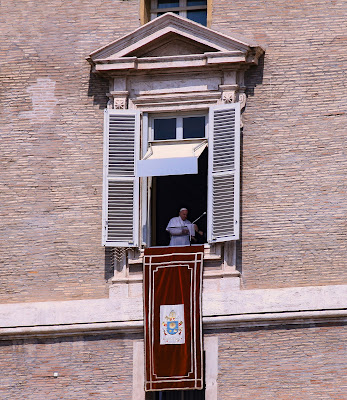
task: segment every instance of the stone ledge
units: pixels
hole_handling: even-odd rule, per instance
[[[239,327],[254,327],[288,325],[298,325],[330,323],[341,323],[345,324],[347,321],[347,309],[331,310],[309,311],[278,313],[250,314],[244,315],[212,316],[203,318],[203,328],[205,333],[211,330],[229,329]],[[53,325],[45,326],[0,328],[0,340],[24,339],[28,337],[52,337],[82,335],[111,334],[143,334],[143,320],[137,320],[137,321],[96,323],[86,324]]]
[[[299,315],[305,315],[309,312],[320,314],[322,310],[333,312],[347,309],[346,285],[268,289],[244,290],[234,287],[239,279],[234,277],[225,277],[220,279],[205,279],[203,289],[203,316],[206,323],[211,317],[216,324],[220,318],[247,319],[251,315],[256,315],[263,319],[265,315],[276,315],[280,319],[288,313],[296,318],[300,318],[296,313],[305,313]],[[114,287],[112,297],[105,299],[26,303],[4,304],[0,305],[0,326],[4,329],[14,329],[59,326],[90,326],[95,328],[98,324],[116,323],[126,327],[143,320],[142,284],[141,282],[130,285],[120,284],[111,285]]]

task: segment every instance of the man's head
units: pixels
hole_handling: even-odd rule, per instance
[[[179,212],[179,215],[183,221],[187,219],[188,214],[188,210],[185,208],[181,208]]]

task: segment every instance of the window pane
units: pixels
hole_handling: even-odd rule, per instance
[[[187,6],[191,6],[204,5],[206,6],[207,4],[207,0],[188,0],[187,2]]]
[[[179,1],[169,0],[158,0],[158,8],[166,8],[175,7],[179,7]]]
[[[170,118],[166,119],[154,119],[154,140],[161,140],[176,139],[176,118]]]
[[[191,11],[187,11],[187,18],[193,21],[201,24],[205,26],[207,25],[207,11],[205,10],[193,10]]]
[[[158,17],[166,13],[167,12],[158,12],[157,14],[157,18]],[[172,12],[178,15],[179,15],[179,12],[177,11],[170,11]]]
[[[183,118],[183,137],[184,139],[191,138],[201,138],[205,137],[205,118],[204,116],[201,116],[197,117],[189,117]]]

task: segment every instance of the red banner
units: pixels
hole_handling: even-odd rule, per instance
[[[202,270],[204,246],[182,246],[180,247],[162,247],[145,249],[144,258],[144,295],[146,372],[145,387],[146,391],[162,390],[203,389],[202,333],[201,302]]]

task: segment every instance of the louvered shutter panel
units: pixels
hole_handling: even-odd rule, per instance
[[[209,160],[208,183],[208,242],[220,242],[239,239],[239,180],[240,158],[240,107],[239,103],[233,103],[235,104],[214,106],[210,108],[209,119]]]
[[[138,246],[139,231],[139,180],[135,174],[136,163],[139,158],[140,114],[138,111],[130,110],[110,110],[105,110],[104,131],[104,176],[103,199],[103,245],[119,247],[133,247]]]

